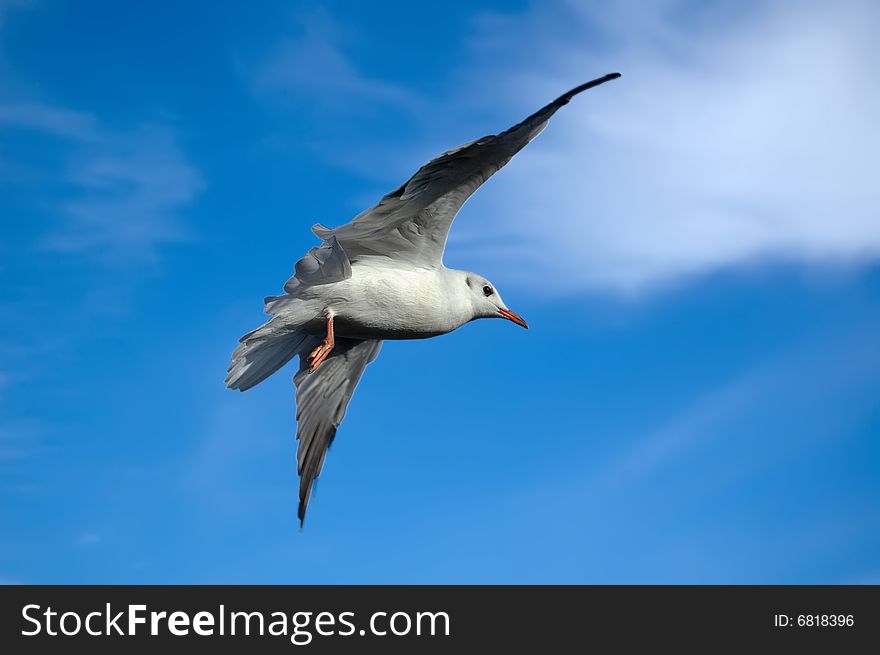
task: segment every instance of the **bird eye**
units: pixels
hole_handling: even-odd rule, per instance
[[[483,292],[486,297],[491,296],[494,292],[491,286],[487,285],[484,285],[482,289]]]

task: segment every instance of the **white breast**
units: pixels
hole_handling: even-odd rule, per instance
[[[463,282],[447,269],[435,270],[421,269],[409,270],[353,265],[351,278],[324,287],[327,307],[334,315],[334,321],[338,335],[363,338],[400,339],[427,338],[452,331],[472,319],[473,315]],[[456,288],[457,284],[462,285],[461,291]]]

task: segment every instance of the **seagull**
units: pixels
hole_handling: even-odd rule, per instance
[[[332,230],[318,223],[311,230],[323,241],[295,264],[295,273],[284,285],[284,295],[266,297],[264,310],[272,319],[240,338],[227,371],[226,387],[243,391],[254,387],[298,355],[301,363],[293,379],[296,388],[297,470],[300,477],[298,517],[302,527],[313,486],[355,389],[367,365],[377,357],[383,340],[425,339],[448,333],[471,321],[484,318],[502,318],[528,329],[527,321],[506,306],[494,284],[476,273],[446,268],[443,264],[444,246],[453,220],[467,199],[545,128],[552,115],[579,93],[620,77],[620,73],[611,73],[574,88],[508,130],[451,149],[425,164],[406,182],[346,224]]]

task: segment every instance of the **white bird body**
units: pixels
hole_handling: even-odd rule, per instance
[[[506,307],[494,286],[478,274],[446,268],[441,261],[449,228],[462,205],[480,186],[544,129],[551,116],[580,92],[620,76],[616,72],[577,87],[504,132],[473,141],[446,152],[424,165],[402,186],[382,198],[379,203],[338,228],[312,227],[323,245],[313,248],[296,263],[296,272],[284,286],[285,295],[266,298],[265,311],[273,317],[268,322],[243,336],[234,352],[226,380],[227,387],[244,391],[255,386],[299,354],[301,366],[295,376],[299,446],[297,454],[300,489],[299,519],[302,523],[313,485],[322,468],[326,452],[344,416],[349,401],[366,366],[377,356],[383,340],[423,339],[447,333],[477,318],[504,318],[527,328],[526,321]]]
[[[326,316],[334,316],[336,336],[360,339],[400,340],[429,338],[453,331],[476,317],[476,312],[468,292],[467,272],[446,268],[434,269],[352,264],[350,277],[332,284],[299,287],[290,298],[303,302],[306,306],[291,305],[298,308],[290,322],[316,334],[323,334]],[[297,318],[304,311],[313,313],[313,319],[301,326]],[[284,319],[285,314],[282,308],[277,316]]]

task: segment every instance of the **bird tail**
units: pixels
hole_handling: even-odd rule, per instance
[[[310,346],[313,340],[310,335],[303,331],[295,329],[278,318],[274,318],[241,337],[239,346],[234,350],[225,382],[228,388],[244,391],[256,385],[277,371],[296,355]]]

